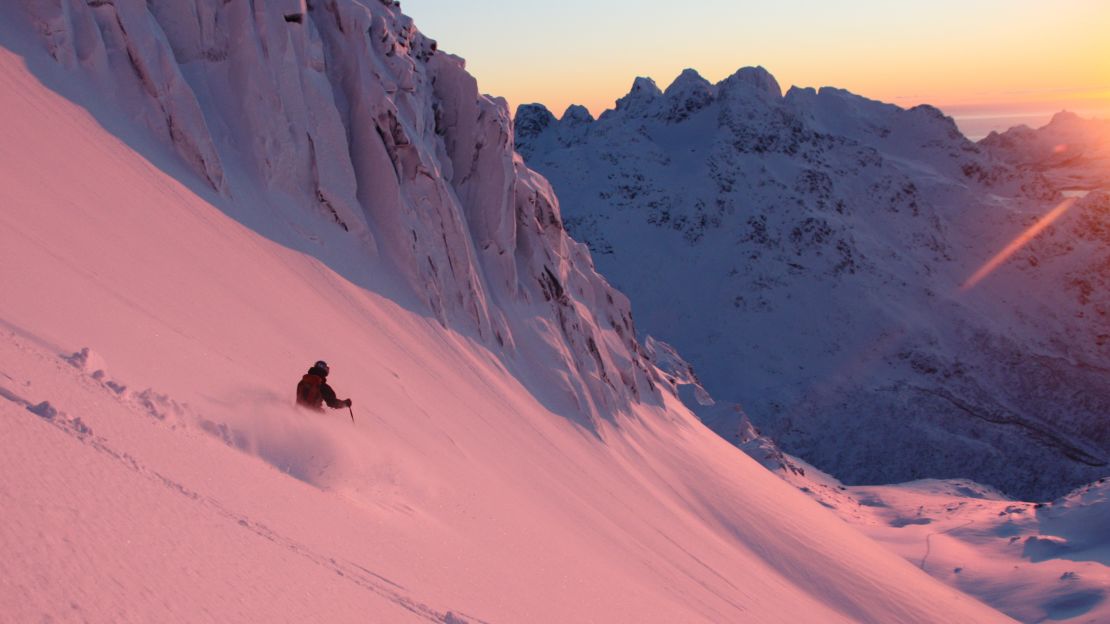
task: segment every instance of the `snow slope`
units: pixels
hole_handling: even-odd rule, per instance
[[[670,346],[649,337],[645,345],[668,379],[679,386],[679,395],[703,423],[767,468],[864,533],[940,581],[969,594],[1023,622],[1063,621],[1100,623],[1110,617],[1110,529],[1110,479],[1100,479],[1047,504],[1015,500],[990,487],[960,479],[945,480],[927,479],[902,484],[849,486],[800,459],[782,452],[774,441],[759,432],[739,405],[715,401],[701,385],[693,369]]]
[[[301,210],[300,187],[274,190],[301,168],[267,177],[249,169],[276,154],[305,155],[301,149],[256,152],[228,136],[273,137],[233,127],[215,96],[196,98],[215,139],[208,147],[175,75],[153,19],[139,2],[85,3],[56,3],[77,30],[42,28],[47,46],[10,14],[0,26],[0,413],[5,452],[0,455],[0,610],[13,621],[282,621],[595,622],[1007,621],[1001,614],[943,585],[866,538],[708,431],[667,392],[653,391],[632,347],[593,317],[624,301],[587,269],[588,256],[555,231],[521,234],[518,267],[533,268],[531,252],[549,259],[548,301],[530,284],[513,300],[488,263],[468,260],[440,281],[404,271],[403,246],[385,221],[435,207],[407,194],[366,213],[363,198],[344,212],[329,200]],[[355,401],[353,424],[346,413],[304,414],[290,407],[293,386],[309,362],[323,356],[333,365],[332,384]],[[128,61],[142,78],[154,62],[170,76],[142,96],[103,91],[105,76],[127,83],[110,63]],[[397,16],[395,6],[325,1],[287,28],[352,15]],[[484,247],[474,222],[417,247],[439,258]],[[112,23],[151,33],[158,53],[117,46]],[[357,181],[400,179],[388,160],[358,165]],[[268,26],[279,3],[257,3],[255,17]],[[499,304],[466,293],[491,282]],[[585,360],[578,351],[588,331],[599,338]],[[603,373],[626,368],[630,378],[606,382]],[[428,150],[451,142],[449,133],[422,143]],[[428,184],[445,184],[442,169],[428,169]],[[341,160],[318,162],[316,171],[346,167]],[[518,175],[543,188],[537,176],[513,164]],[[259,111],[249,122],[283,125]],[[218,40],[243,31],[201,30]],[[107,71],[89,74],[66,59]],[[586,299],[590,283],[600,289],[597,301]],[[53,44],[75,34],[76,48]],[[110,45],[98,48],[94,25]],[[375,83],[369,71],[348,74]]]
[[[392,3],[327,0],[308,7],[290,0],[262,4],[221,2],[217,0],[91,3],[25,0],[22,32],[36,35],[33,47],[46,49],[55,62],[38,72],[59,92],[80,103],[132,147],[154,159],[192,189],[221,203],[235,218],[279,242],[324,258],[355,282],[366,283],[366,264],[374,260],[442,324],[463,328],[524,358],[561,359],[558,373],[528,380],[550,400],[593,418],[655,388],[635,342],[627,301],[594,272],[587,249],[565,235],[548,183],[525,167],[513,151],[508,112],[504,101],[480,95],[462,60],[441,52]],[[327,246],[314,225],[313,214],[345,232],[345,258]],[[534,335],[538,328],[551,340],[517,341],[517,334]],[[584,375],[560,375],[563,369],[582,371]],[[543,322],[533,317],[534,310],[545,310]],[[166,147],[178,157],[165,159]]]
[[[1110,619],[1110,532],[1110,503],[1107,480],[1100,480],[1049,503],[1032,503],[1012,500],[993,489],[963,480],[925,480],[898,485],[845,487],[834,479],[795,459],[802,472],[784,472],[782,476],[870,536],[931,575],[976,597],[1023,622],[1063,621],[1080,622],[1102,622]]]
[[[953,121],[928,105],[906,110],[832,88],[782,90],[768,71],[749,67],[714,85],[688,69],[663,91],[650,79],[638,78],[629,94],[595,121],[573,107],[559,120],[539,105],[521,106],[516,115],[517,145],[529,164],[550,179],[562,202],[569,232],[590,245],[599,269],[634,302],[640,329],[667,342],[695,366],[706,389],[716,398],[741,405],[756,426],[791,452],[850,483],[893,483],[928,477],[974,479],[1025,499],[1047,500],[1110,472],[1110,439],[1104,422],[1110,406],[1107,269],[1110,256],[1104,193],[1093,192],[1067,205],[1058,178],[1033,167],[1021,167],[960,135]],[[989,260],[1058,207],[1064,214],[1025,247],[993,264]],[[722,431],[743,423],[720,423]]]

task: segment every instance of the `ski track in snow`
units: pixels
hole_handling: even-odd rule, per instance
[[[487,623],[482,619],[459,612],[438,610],[410,595],[404,587],[359,564],[323,555],[305,544],[273,530],[265,524],[233,510],[218,500],[194,490],[148,466],[127,452],[116,449],[107,439],[93,434],[79,417],[57,409],[48,400],[35,404],[10,390],[0,385],[0,397],[24,407],[29,414],[36,416],[59,431],[101,454],[108,456],[134,473],[204,507],[237,526],[320,567],[328,570],[345,581],[384,598],[428,621],[446,624]],[[148,409],[139,411],[140,415],[158,417]],[[72,364],[70,356],[58,354],[58,358]],[[135,410],[135,405],[120,399],[121,404]],[[105,391],[118,395],[105,383]],[[220,438],[218,431],[204,430]],[[8,339],[15,340],[15,333],[11,332]],[[37,411],[38,406],[46,406]],[[4,374],[10,380],[14,379]]]
[[[925,551],[921,559],[920,568],[924,571],[926,571],[926,565],[928,558],[931,553],[931,540],[934,535],[942,535],[974,524],[974,520],[969,520],[963,524],[940,531],[930,533],[925,536]]]

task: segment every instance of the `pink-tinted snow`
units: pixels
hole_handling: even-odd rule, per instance
[[[589,426],[547,408],[482,341],[444,327],[425,307],[371,280],[356,285],[314,258],[249,229],[100,125],[87,110],[45,87],[17,54],[0,47],[0,516],[0,619],[12,621],[179,622],[217,621],[660,622],[992,622],[1006,617],[938,581],[866,537],[708,431],[670,395],[660,407],[636,402]],[[291,406],[293,387],[309,362],[328,359],[337,391],[355,400],[355,424],[342,412],[304,414]],[[249,196],[227,200],[230,210],[258,211]],[[552,364],[533,360],[519,366],[542,369]]]

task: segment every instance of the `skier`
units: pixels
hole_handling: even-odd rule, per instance
[[[344,407],[350,407],[352,403],[351,399],[339,400],[335,392],[326,382],[326,378],[330,370],[326,362],[321,360],[316,362],[303,377],[297,387],[297,404],[318,411],[322,412],[324,403],[334,409],[340,409]]]

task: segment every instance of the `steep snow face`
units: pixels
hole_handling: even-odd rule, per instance
[[[1110,343],[1106,339],[1108,291],[1103,288],[1110,248],[1101,238],[1109,217],[1097,192],[1065,209],[1062,217],[987,277],[970,279],[995,255],[1065,199],[1057,182],[1033,167],[1017,167],[962,137],[952,120],[930,105],[906,110],[831,88],[781,90],[772,76],[760,68],[745,68],[717,85],[707,85],[688,70],[660,96],[639,79],[628,97],[640,103],[635,110],[621,105],[588,125],[552,121],[516,140],[528,164],[547,176],[561,197],[569,231],[592,248],[599,268],[635,302],[641,328],[672,345],[695,366],[707,391],[725,403],[740,403],[755,425],[790,451],[852,483],[898,482],[924,477],[969,477],[1029,499],[1045,499],[1107,474],[1110,447],[1103,419],[1110,408]],[[719,431],[737,431],[744,426],[713,420]]]
[[[561,375],[584,386],[566,330],[595,331],[599,353],[619,353],[614,336],[595,325],[573,328],[590,310],[582,296],[593,279],[582,256],[563,259],[581,274],[563,280],[553,265],[545,286],[554,299],[511,300],[492,278],[482,277],[517,342],[500,345],[456,306],[446,328],[427,306],[428,290],[389,280],[384,206],[366,217],[367,234],[379,243],[376,257],[352,224],[345,232],[326,210],[315,213],[265,187],[236,151],[255,148],[216,140],[227,196],[221,196],[168,139],[100,92],[99,77],[85,79],[49,57],[41,39],[10,14],[0,21],[0,434],[0,613],[10,621],[210,622],[244,621],[403,622],[1003,622],[1008,618],[922,573],[843,523],[705,429],[667,393],[647,394],[591,424],[568,416],[566,395],[529,381]],[[332,364],[331,384],[355,402],[352,412],[304,413],[291,406],[296,382],[309,362],[322,357]],[[560,257],[561,229],[534,225],[533,234],[516,231],[520,292],[530,292],[524,272],[534,255]],[[440,204],[412,205],[391,158],[383,158],[382,185],[392,180],[398,224],[417,223]],[[454,168],[443,189],[482,199],[486,183]],[[517,190],[545,188],[513,164]],[[112,10],[109,3],[65,3],[71,12]],[[313,16],[289,13],[278,27],[303,28]],[[198,98],[213,133],[228,132],[207,109],[208,96]],[[421,152],[394,142],[402,165]],[[443,226],[440,254],[450,252],[451,230]],[[357,158],[350,168],[371,176],[376,170]],[[473,162],[496,152],[487,141]],[[443,140],[444,153],[468,146]],[[437,79],[435,89],[467,86]],[[457,227],[476,228],[466,213]]]
[[[23,4],[53,59],[107,96],[103,104],[140,120],[163,144],[172,146],[191,173],[233,205],[238,199],[261,196],[270,209],[237,216],[268,232],[283,219],[302,223],[306,209],[323,218],[300,226],[300,248],[312,248],[326,219],[362,243],[373,266],[398,275],[442,324],[470,332],[516,359],[558,360],[551,373],[532,380],[568,410],[593,420],[634,400],[659,400],[637,342],[627,300],[595,273],[588,250],[565,235],[555,194],[514,152],[509,114],[504,101],[480,95],[462,60],[440,52],[392,2],[337,0],[250,3],[213,0],[91,3],[25,0]]]

